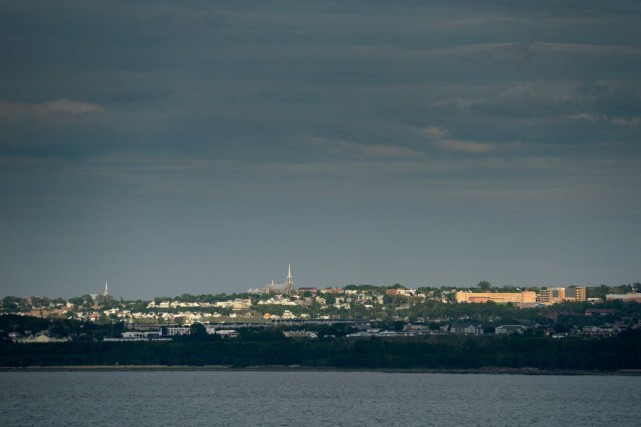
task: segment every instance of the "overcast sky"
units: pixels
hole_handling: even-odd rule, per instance
[[[618,285],[641,280],[641,2],[635,0],[519,1],[337,0],[245,1],[3,0],[0,9],[0,295],[72,296],[101,291],[107,279],[114,295],[129,298],[246,291],[273,280],[282,283],[291,262],[296,286],[341,286],[352,283],[417,286],[472,286],[485,279],[497,286]]]

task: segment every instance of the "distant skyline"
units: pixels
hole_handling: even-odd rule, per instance
[[[617,285],[641,281],[641,3],[632,0],[511,2],[499,0],[414,1],[169,1],[73,0],[65,2],[30,0],[0,2],[0,295],[72,296],[100,292],[108,279],[112,294],[129,298],[243,291],[283,279],[291,262],[296,286],[341,286],[352,283],[416,286],[472,286],[484,279],[496,286]]]

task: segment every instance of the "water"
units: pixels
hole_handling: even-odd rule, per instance
[[[5,426],[98,426],[119,425],[156,426],[160,425],[281,426],[515,426],[637,426],[641,417],[641,377],[603,376],[549,376],[350,372],[162,371],[110,372],[0,372],[0,423]]]

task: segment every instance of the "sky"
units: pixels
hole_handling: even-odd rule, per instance
[[[291,263],[296,286],[340,286],[351,284],[470,287],[485,279],[495,286],[617,285],[641,281],[641,3],[635,0],[506,1],[258,0],[216,1],[2,0],[0,8],[0,295],[66,297],[101,292],[107,279],[111,293],[124,299],[244,291],[272,281],[282,283]]]

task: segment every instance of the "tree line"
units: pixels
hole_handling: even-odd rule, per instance
[[[496,368],[533,368],[547,370],[569,370],[614,371],[624,369],[641,369],[641,330],[631,330],[614,337],[600,338],[573,338],[557,340],[533,332],[522,335],[483,337],[469,336],[440,336],[377,338],[353,338],[341,337],[312,340],[285,338],[279,330],[267,328],[242,331],[237,339],[225,339],[200,333],[178,338],[171,342],[157,342],[151,341],[123,342],[77,341],[65,343],[17,344],[6,340],[0,341],[0,367],[52,366],[183,365],[194,366],[221,365],[240,368],[255,366],[298,366],[312,368],[366,369],[476,369],[489,367]]]

